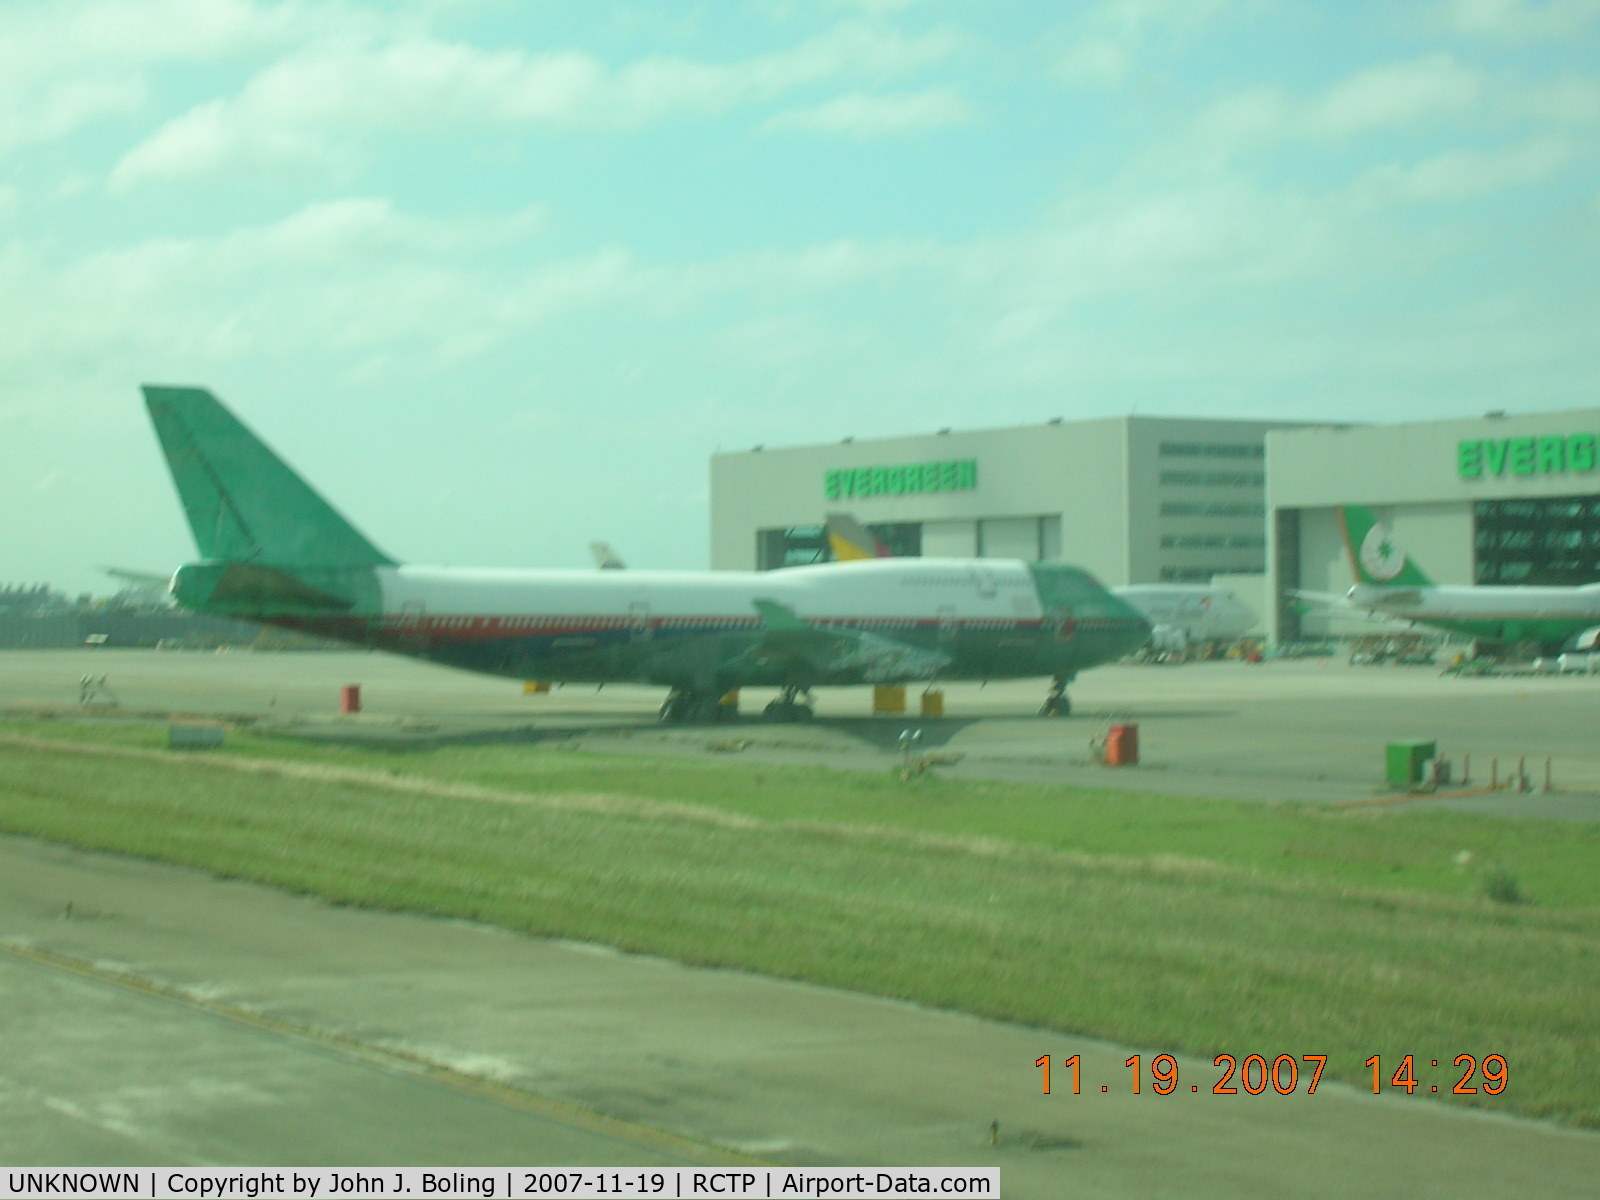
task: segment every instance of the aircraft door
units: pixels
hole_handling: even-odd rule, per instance
[[[637,601],[629,604],[629,624],[631,641],[635,643],[647,642],[652,638],[653,626],[650,604],[645,601]]]
[[[399,653],[415,655],[425,653],[432,643],[428,632],[426,606],[423,601],[406,601],[401,606],[397,630],[397,649]]]
[[[952,605],[942,605],[937,609],[938,627],[938,644],[941,649],[947,650],[954,645],[959,628],[956,612],[956,607]]]
[[[1077,630],[1077,623],[1070,608],[1063,608],[1050,613],[1048,620],[1048,625],[1055,639],[1059,642],[1068,642],[1076,636]]]

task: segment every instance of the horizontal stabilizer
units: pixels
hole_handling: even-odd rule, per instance
[[[253,564],[233,562],[228,564],[212,592],[212,603],[268,607],[289,607],[340,612],[351,609],[354,602],[313,587],[282,570]]]
[[[350,612],[356,607],[356,601],[309,582],[284,569],[253,563],[213,561],[181,566],[173,581],[173,594],[185,606],[207,611],[264,617],[282,615],[334,615]],[[316,574],[331,578],[328,582],[349,587],[347,572],[323,571]]]

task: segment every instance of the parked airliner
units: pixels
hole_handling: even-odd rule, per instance
[[[245,618],[494,675],[561,682],[629,682],[666,686],[663,720],[715,720],[726,708],[718,699],[742,685],[781,689],[768,714],[790,720],[811,715],[805,697],[813,686],[1052,677],[1056,693],[1081,669],[1116,659],[1143,643],[1151,631],[1139,614],[1074,565],[981,559],[892,559],[761,572],[490,570],[405,565],[372,544],[204,388],[147,385],[143,393],[202,559],[179,567],[170,586],[178,602],[196,610]]]
[[[1543,648],[1591,649],[1600,638],[1600,583],[1572,586],[1504,585],[1458,586],[1434,584],[1392,534],[1388,526],[1367,509],[1352,505],[1337,510],[1347,555],[1356,582],[1342,601],[1366,612],[1435,627],[1472,638],[1504,644],[1536,643]]]

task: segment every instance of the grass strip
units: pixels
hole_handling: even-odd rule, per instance
[[[1328,1054],[1330,1074],[1366,1086],[1369,1055],[1450,1062],[1460,1053],[1504,1055],[1512,1073],[1504,1095],[1466,1098],[1468,1103],[1600,1126],[1600,1040],[1592,1010],[1600,985],[1600,930],[1594,914],[1290,878],[1190,857],[1096,855],[993,837],[811,820],[760,819],[611,793],[507,791],[481,795],[381,776],[327,778],[285,761],[278,771],[201,769],[203,759],[161,755],[112,758],[12,742],[0,747],[0,830],[170,861],[348,903],[480,920],[533,934],[590,940],[700,964],[749,969],[1159,1049],[1203,1054]],[[776,771],[761,788],[782,787]]]
[[[925,775],[908,787],[890,772],[868,773],[687,758],[591,753],[530,744],[425,745],[403,749],[306,741],[239,730],[229,732],[229,755],[374,771],[400,778],[471,784],[523,793],[600,792],[717,809],[759,820],[878,826],[961,837],[982,837],[1079,853],[1139,858],[1175,855],[1242,867],[1287,880],[1315,878],[1352,886],[1471,898],[1508,879],[1525,901],[1545,907],[1600,909],[1600,824],[1493,818],[1427,807],[1332,809],[1324,806],[1207,800]],[[154,749],[164,743],[165,727],[143,722],[60,723],[0,723],[0,732]]]

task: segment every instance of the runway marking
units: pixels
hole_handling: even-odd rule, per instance
[[[27,964],[57,971],[187,1008],[284,1039],[336,1053],[370,1066],[403,1072],[446,1089],[485,1099],[516,1111],[651,1152],[685,1160],[696,1165],[737,1166],[776,1166],[780,1163],[609,1116],[595,1110],[475,1076],[405,1050],[374,1045],[331,1030],[286,1021],[217,1000],[202,998],[180,988],[51,950],[0,939],[0,952]]]

